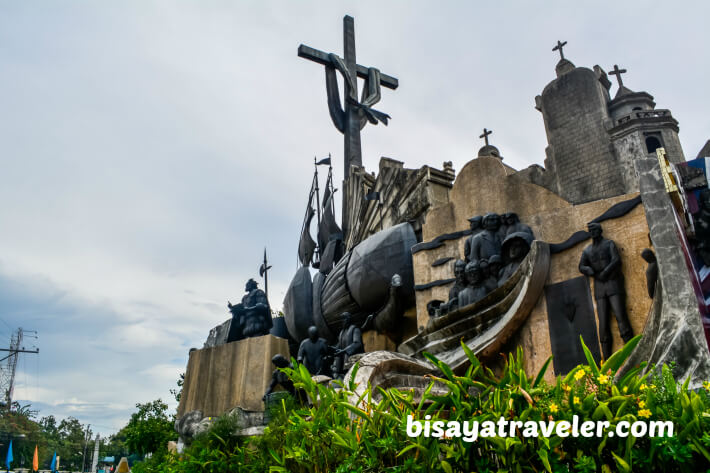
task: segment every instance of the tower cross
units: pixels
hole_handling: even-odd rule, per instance
[[[493,133],[492,132],[492,131],[485,128],[483,130],[483,134],[478,137],[481,138],[485,140],[485,145],[488,146],[489,144],[488,136]]]
[[[617,80],[618,82],[619,88],[623,87],[623,83],[622,79],[621,74],[625,73],[628,71],[625,69],[619,69],[618,65],[614,64],[614,70],[609,72],[610,75],[614,75],[617,76]]]
[[[360,130],[368,120],[375,125],[380,121],[386,124],[389,116],[369,108],[380,100],[380,85],[395,90],[398,86],[398,79],[379,72],[377,69],[356,64],[356,55],[354,29],[354,18],[346,15],[343,20],[344,57],[317,50],[302,44],[298,47],[298,56],[325,66],[328,103],[331,118],[335,126],[344,136],[344,179],[348,178],[351,165],[362,165]],[[342,106],[335,73],[336,69],[343,77],[345,101]],[[362,99],[358,101],[357,78],[365,79]]]
[[[557,45],[551,50],[553,51],[557,51],[559,50],[561,60],[564,60],[563,48],[567,43],[567,41],[562,42],[558,40],[557,43]]]

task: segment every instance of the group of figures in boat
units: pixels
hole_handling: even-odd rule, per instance
[[[462,307],[470,305],[482,299],[505,282],[517,269],[529,251],[531,243],[535,238],[532,230],[528,225],[521,223],[516,213],[509,212],[504,214],[488,213],[483,216],[475,216],[469,219],[471,232],[464,245],[464,259],[457,259],[454,263],[454,272],[455,282],[449,293],[449,298],[447,302],[436,300],[432,301],[427,305],[430,316],[440,316]]]

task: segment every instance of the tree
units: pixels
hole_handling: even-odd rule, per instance
[[[166,450],[168,441],[177,439],[177,434],[174,430],[174,416],[168,416],[167,412],[168,406],[159,399],[154,401],[143,404],[140,403],[136,404],[138,411],[132,414],[131,418],[126,426],[123,430],[126,437],[126,444],[131,451],[144,455],[148,453],[152,453]]]
[[[181,397],[183,385],[184,385],[185,373],[183,372],[184,373],[180,373],[179,378],[176,383],[178,388],[178,389],[174,388],[170,389],[170,393],[174,396],[175,400],[179,403]]]

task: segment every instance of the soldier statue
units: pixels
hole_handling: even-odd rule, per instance
[[[345,374],[344,368],[349,358],[355,354],[364,353],[364,346],[362,340],[362,333],[360,328],[353,323],[351,314],[347,312],[342,313],[343,323],[343,327],[339,334],[335,352],[333,365],[332,369],[334,378],[342,379]]]
[[[594,296],[596,301],[599,324],[599,334],[603,358],[608,359],[612,353],[612,341],[610,321],[610,309],[615,314],[621,337],[627,343],[634,335],[626,313],[624,280],[621,268],[621,259],[615,243],[611,240],[603,238],[601,225],[594,222],[588,224],[588,230],[592,237],[592,243],[583,250],[578,271],[594,279]]]
[[[308,338],[302,341],[299,348],[297,356],[297,361],[305,366],[312,375],[329,375],[329,369],[325,366],[324,359],[328,356],[329,350],[326,340],[318,336],[317,326],[310,326],[308,330]]]
[[[465,263],[470,262],[470,255],[471,245],[473,240],[476,235],[482,231],[481,225],[483,217],[479,215],[469,218],[471,234],[465,241],[464,246],[464,259]]]
[[[268,334],[273,325],[268,301],[264,291],[258,288],[258,284],[253,279],[249,279],[246,284],[245,290],[247,293],[242,299],[241,303],[233,305],[228,301],[228,307],[233,316],[228,337],[228,342],[245,338],[266,335]]]
[[[469,258],[470,262],[477,262],[482,259],[488,260],[492,255],[501,255],[501,240],[498,232],[501,226],[500,215],[493,213],[487,213],[482,220],[484,230],[476,235],[471,242],[471,246]]]

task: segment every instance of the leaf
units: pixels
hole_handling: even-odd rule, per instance
[[[580,334],[580,342],[582,346],[583,350],[589,366],[595,378],[600,374],[599,369],[595,361],[593,356],[588,348],[585,344],[583,339]]]
[[[452,467],[451,466],[447,461],[443,460],[441,462],[441,466],[443,470],[447,473],[453,473]]]
[[[550,473],[552,473],[551,465],[550,464],[548,458],[548,451],[543,449],[539,449],[538,451],[538,455],[540,458],[546,470]]]
[[[622,349],[616,352],[612,355],[602,365],[600,370],[602,373],[606,373],[610,370],[613,376],[628,358],[641,339],[643,335],[637,335],[627,342]]]
[[[534,388],[538,386],[538,385],[543,379],[547,369],[552,360],[552,356],[550,356],[545,362],[538,373],[533,383],[532,387]]]
[[[612,452],[614,459],[622,472],[627,472],[631,471],[631,469],[628,463],[623,459],[616,454],[616,453]]]

